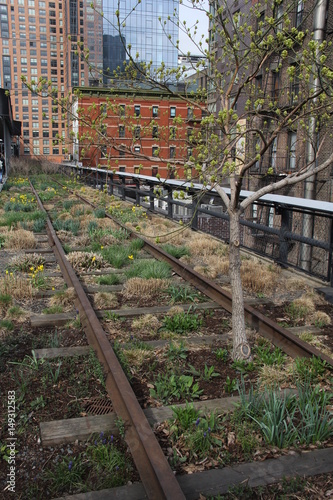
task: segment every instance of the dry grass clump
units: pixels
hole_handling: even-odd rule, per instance
[[[193,267],[194,271],[198,272],[198,273],[203,275],[210,279],[214,279],[217,277],[219,273],[217,269],[215,268],[211,268],[207,266],[202,265],[198,265]]]
[[[73,204],[70,208],[69,212],[72,216],[76,216],[78,212],[80,215],[90,213],[91,215],[92,209],[86,205],[82,204]]]
[[[227,244],[225,245],[212,238],[207,237],[207,235],[195,234],[192,238],[187,244],[190,251],[191,255],[197,255],[201,257],[206,257],[210,255],[223,256],[227,254],[228,250]]]
[[[291,278],[286,279],[284,283],[284,288],[288,291],[292,292],[303,291],[308,290],[308,287],[305,282],[302,278],[295,277],[291,277]]]
[[[33,291],[32,286],[30,280],[19,277],[13,273],[9,274],[2,278],[0,278],[0,294],[4,294],[11,295],[12,298],[17,299],[22,299],[31,298],[33,295]]]
[[[64,310],[71,310],[73,307],[74,300],[76,299],[76,295],[75,291],[73,287],[71,287],[63,291],[58,292],[53,296],[49,299],[48,303],[49,307],[58,306],[63,306]]]
[[[171,317],[177,315],[184,313],[184,309],[181,306],[177,305],[172,307],[171,307],[167,313],[166,314],[166,315]]]
[[[73,239],[73,233],[69,231],[64,230],[61,230],[57,231],[57,236],[62,243],[68,243],[72,241]]]
[[[6,320],[14,320],[19,323],[22,323],[26,321],[29,316],[30,318],[30,312],[27,311],[17,306],[14,306],[9,308],[5,317]]]
[[[136,318],[132,321],[132,328],[139,331],[144,333],[155,334],[161,326],[159,321],[157,317],[151,314],[146,314],[146,315]]]
[[[217,276],[219,274],[228,275],[229,271],[229,261],[228,257],[216,256],[211,255],[206,258],[206,261],[208,266],[212,273],[214,272]]]
[[[145,298],[155,297],[160,294],[161,291],[166,288],[168,284],[168,280],[161,279],[155,278],[146,279],[136,277],[128,279],[125,283],[122,294],[125,298],[129,299],[134,298]]]
[[[5,242],[4,247],[8,249],[13,249],[17,250],[22,249],[32,249],[37,247],[37,241],[34,236],[33,232],[22,229],[18,229],[14,231],[10,231],[6,234],[6,238]]]
[[[69,220],[69,219],[72,220],[72,217],[70,213],[68,212],[64,212],[60,214],[59,214],[57,218],[57,219],[62,221]]]
[[[154,351],[149,351],[146,349],[136,348],[133,348],[129,349],[124,349],[123,352],[130,366],[138,368],[145,363],[152,361],[156,358]],[[131,368],[131,372],[133,373],[133,371]]]
[[[106,292],[99,292],[95,294],[94,295],[94,306],[98,309],[113,309],[118,307],[118,299],[116,295],[117,294]]]
[[[291,374],[292,372],[290,367],[276,367],[268,365],[263,365],[259,370],[259,381],[262,387],[272,387],[283,386],[288,385],[291,379]]]
[[[315,305],[313,301],[309,296],[305,295],[302,296],[292,301],[289,306],[289,312],[293,313],[294,312],[299,317],[303,316],[305,320],[306,319],[307,319],[315,313]]]
[[[98,254],[94,254],[93,252],[84,252],[78,251],[76,252],[72,252],[67,255],[68,260],[74,269],[78,270],[83,269],[85,270],[100,269],[108,266],[107,261],[106,263],[102,256]]]
[[[9,268],[17,270],[24,272],[28,272],[30,269],[30,267],[37,267],[45,264],[45,260],[40,254],[34,253],[32,254],[20,254],[13,257],[11,259],[9,262]]]
[[[83,247],[89,245],[90,241],[90,239],[88,235],[86,234],[84,234],[73,238],[73,235],[72,238],[72,242],[71,240],[72,246],[73,247]]]
[[[262,263],[256,260],[251,259],[247,259],[242,261],[241,272],[242,283],[245,288],[252,291],[256,293],[266,293],[272,291],[275,287],[278,281],[278,273],[274,271],[271,267],[263,265]]]
[[[85,230],[88,228],[90,222],[96,220],[94,216],[91,214],[89,215],[84,215],[79,217],[80,223],[80,227]]]
[[[98,224],[100,228],[105,229],[116,229],[117,227],[115,223],[112,220],[105,217],[105,218],[98,219]]]
[[[312,314],[310,318],[311,324],[321,327],[326,326],[331,324],[331,319],[329,315],[324,312],[320,311],[315,311],[314,314]]]

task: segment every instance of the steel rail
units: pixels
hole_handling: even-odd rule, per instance
[[[248,324],[262,335],[268,339],[276,346],[282,349],[285,353],[294,358],[299,357],[310,357],[315,356],[326,362],[329,366],[333,367],[333,359],[320,351],[315,347],[302,340],[294,334],[276,323],[249,305],[244,304],[245,317]],[[145,238],[137,234],[108,214],[106,216],[131,233],[132,237],[137,237],[144,241],[144,246],[155,258],[164,260],[169,263],[177,274],[193,285],[227,311],[232,313],[232,297],[230,293],[212,281],[204,277],[188,266],[166,252],[161,248]],[[54,179],[61,186],[66,188],[80,200],[94,208],[98,208],[96,205]]]
[[[53,249],[67,285],[74,288],[77,298],[76,303],[89,343],[95,350],[107,373],[106,386],[117,416],[124,421],[125,429],[125,438],[139,473],[148,498],[154,500],[167,499],[184,500],[185,497],[171,469],[145,416],[113,350],[81,284],[72,267],[67,260],[63,249],[49,218],[47,216],[47,229],[50,245]],[[46,212],[40,199],[30,180],[30,184],[41,210]]]

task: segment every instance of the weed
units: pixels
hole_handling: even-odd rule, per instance
[[[32,350],[32,356],[30,356],[26,355],[23,360],[22,362],[10,362],[8,363],[18,365],[22,367],[26,367],[33,370],[38,371],[41,366],[45,362],[44,358],[37,358],[36,354],[34,350]]]
[[[189,249],[187,247],[183,246],[177,246],[170,244],[166,244],[162,246],[163,250],[164,250],[169,254],[178,259],[179,259],[184,256],[189,255],[190,255]]]
[[[13,331],[14,329],[14,324],[9,320],[3,319],[5,320],[0,320],[0,329],[3,328],[7,330],[8,331]]]
[[[170,278],[171,274],[171,268],[169,264],[163,261],[158,261],[151,259],[141,259],[133,262],[132,264],[125,272],[127,278],[139,277],[145,279],[155,278],[162,279],[166,279]]]
[[[296,477],[287,477],[289,478],[283,477],[282,480],[281,485],[284,495],[288,495],[294,493],[299,493],[303,491],[306,484],[306,479],[302,477],[298,476],[294,476]]]
[[[296,358],[294,361],[295,374],[297,378],[298,378],[302,381],[310,381],[315,382],[326,373],[326,362],[321,360],[321,359],[313,356],[312,358]]]
[[[193,399],[198,398],[203,391],[199,389],[199,384],[195,382],[193,376],[183,375],[178,375],[167,373],[165,374],[158,374],[154,382],[154,389],[150,389],[150,396],[156,399],[159,399],[166,404],[174,399],[178,400],[183,399]]]
[[[56,305],[49,307],[42,310],[42,313],[45,314],[53,314],[62,313],[63,311],[63,306],[59,305]]]
[[[171,361],[182,360],[187,360],[188,350],[181,342],[179,346],[178,346],[171,342],[168,347],[166,354],[167,358]]]
[[[31,410],[36,411],[37,411],[46,406],[46,402],[43,397],[43,395],[39,396],[35,399],[35,400],[30,403],[30,406]]]
[[[212,366],[208,367],[205,363],[204,371],[201,375],[201,377],[204,381],[208,381],[212,380],[212,379],[220,376],[220,374],[219,373],[214,371],[215,370],[214,366]]]
[[[114,341],[113,349],[121,365],[124,372],[129,380],[132,378],[131,369],[128,361],[125,354],[124,354],[122,346],[118,341]]]
[[[165,316],[163,320],[163,325],[161,328],[172,332],[182,334],[191,331],[196,330],[202,325],[203,321],[198,314],[191,313],[189,309],[187,312],[182,312],[175,314],[171,316]]]
[[[4,294],[0,293],[0,311],[2,307],[6,309],[12,302],[12,296],[9,294]]]
[[[101,219],[105,217],[105,209],[101,208],[97,208],[94,212],[94,216],[97,218],[101,218]]]
[[[111,275],[107,275],[96,278],[96,282],[101,285],[116,285],[121,283],[121,279],[119,275],[115,274],[109,274]]]
[[[237,390],[238,386],[238,382],[237,379],[230,379],[229,375],[228,377],[227,375],[224,390],[225,388],[225,392],[229,394]]]
[[[244,360],[236,360],[232,363],[231,367],[238,371],[242,374],[246,374],[247,373],[252,372],[255,370],[255,366],[253,362],[248,362]]]
[[[201,295],[196,291],[192,289],[188,286],[176,285],[170,285],[166,291],[170,297],[170,303],[173,304],[178,303],[195,302],[201,300]]]
[[[33,232],[39,233],[43,231],[44,230],[46,225],[46,221],[47,215],[45,214],[44,213],[45,217],[41,217],[33,221],[33,225],[32,228]]]
[[[257,357],[256,361],[261,365],[268,365],[270,366],[275,365],[279,366],[283,365],[286,359],[286,356],[280,348],[274,348],[272,351],[270,347],[260,346],[255,349],[256,357]]]
[[[99,360],[98,359],[93,349],[89,349],[88,367],[88,371],[94,375],[96,379],[100,382],[103,387],[105,387],[105,379],[103,367]]]
[[[118,430],[120,436],[123,440],[125,437],[125,423],[121,417],[118,417],[115,422],[115,425]]]
[[[59,361],[59,363],[57,363],[56,369],[53,371],[51,363],[47,363],[49,374],[54,385],[55,384],[59,381],[58,380],[60,375],[61,364],[62,366],[62,361]]]
[[[45,473],[45,477],[49,482],[49,487],[51,491],[55,493],[66,492],[71,493],[81,486],[84,481],[86,470],[86,466],[81,455],[74,457],[69,456],[64,458],[61,462],[55,465],[52,470],[47,470]]]
[[[135,252],[130,251],[130,249],[126,246],[112,245],[102,250],[102,255],[105,261],[112,265],[114,268],[119,269],[123,267],[129,263],[129,256],[132,256],[132,258],[135,258]]]
[[[58,231],[62,230],[71,232],[75,237],[78,233],[80,228],[80,222],[79,220],[69,219],[64,220],[56,219],[53,223],[54,228]]]
[[[227,349],[223,348],[219,348],[215,351],[215,355],[217,359],[218,360],[223,361],[225,364],[229,358],[229,353]]]
[[[185,431],[191,428],[195,423],[199,417],[200,411],[194,408],[193,404],[186,401],[185,407],[172,407],[173,416],[175,420],[170,428],[170,432],[177,438]]]
[[[104,315],[104,318],[108,320],[115,321],[113,322],[119,321],[123,320],[122,319],[118,314],[111,311],[106,311]]]

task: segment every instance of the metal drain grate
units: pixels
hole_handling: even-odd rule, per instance
[[[110,413],[114,412],[113,411],[112,403],[109,399],[101,398],[94,398],[85,403],[84,407],[86,412],[90,414],[97,415],[102,415]]]

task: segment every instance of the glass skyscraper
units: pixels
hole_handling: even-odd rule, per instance
[[[177,24],[179,16],[179,0],[142,0],[140,4],[135,0],[104,0],[102,8],[103,12],[103,61],[104,73],[108,68],[111,75],[118,66],[122,67],[124,61],[129,59],[125,52],[124,45],[131,46],[131,54],[134,60],[139,53],[138,61],[148,62],[152,61],[152,69],[160,68],[162,61],[167,68],[177,68],[178,51],[175,46],[179,36],[179,30]],[[119,8],[120,15],[121,37],[118,30],[116,12]]]

